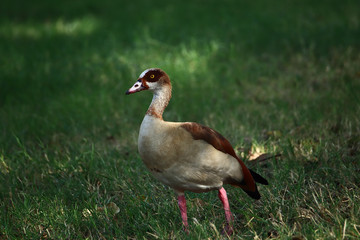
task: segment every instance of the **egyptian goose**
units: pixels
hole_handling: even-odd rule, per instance
[[[255,199],[259,199],[260,197],[255,181],[262,184],[268,184],[267,180],[245,166],[243,162],[239,159],[230,143],[222,135],[210,128],[196,123],[188,122],[168,122],[163,120],[162,115],[170,100],[172,87],[169,77],[163,70],[156,68],[150,68],[141,73],[138,79],[135,83],[126,93],[127,95],[146,90],[151,90],[153,93],[153,98],[140,127],[138,142],[138,149],[141,157],[144,163],[151,173],[162,183],[169,186],[174,189],[178,196],[178,202],[185,231],[188,232],[188,226],[186,204],[184,191],[190,191],[198,193],[214,190],[218,190],[218,196],[222,202],[226,218],[226,224],[225,231],[229,234],[233,233],[232,224],[233,219],[230,209],[226,192],[222,184],[228,184],[242,188],[249,196]]]

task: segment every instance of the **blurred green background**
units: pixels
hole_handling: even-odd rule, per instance
[[[193,223],[191,236],[183,236],[174,194],[151,177],[143,165],[137,153],[137,139],[138,129],[151,99],[151,93],[124,96],[125,91],[135,82],[142,71],[151,67],[160,67],[169,74],[173,85],[173,98],[165,112],[164,119],[170,121],[195,121],[212,127],[227,137],[246,162],[268,178],[272,185],[262,189],[263,201],[255,204],[235,188],[228,191],[236,219],[237,236],[244,239],[274,237],[287,238],[297,236],[322,239],[359,237],[359,193],[360,106],[360,1],[236,1],[230,0],[162,1],[92,1],[38,1],[1,1],[0,7],[0,239],[23,238],[163,238],[216,238],[217,233],[212,226],[213,221],[220,231],[223,215],[216,194],[190,195],[189,216],[198,219],[199,224]],[[273,159],[261,164],[247,162],[250,157],[261,153],[282,154],[281,159]],[[111,214],[105,206],[119,206],[120,212]],[[316,195],[319,191],[329,192],[328,196]],[[199,197],[205,204],[197,204]]]

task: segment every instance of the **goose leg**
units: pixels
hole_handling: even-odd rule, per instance
[[[230,235],[234,232],[233,231],[232,225],[233,219],[232,213],[231,213],[229,204],[226,192],[224,188],[222,187],[223,188],[219,189],[218,195],[220,199],[222,202],[225,213],[226,220],[227,224],[226,225],[225,230],[228,235]]]
[[[187,215],[186,200],[184,195],[182,194],[183,195],[178,195],[178,204],[180,211],[185,232],[189,233],[188,232],[188,224]]]

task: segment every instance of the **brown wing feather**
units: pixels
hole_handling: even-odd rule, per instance
[[[239,186],[246,191],[255,192],[257,191],[256,185],[252,176],[249,170],[241,160],[237,156],[230,142],[219,133],[214,130],[210,128],[197,123],[185,123],[180,126],[187,130],[192,136],[196,140],[203,140],[212,145],[216,149],[232,156],[238,160],[242,168],[244,179],[239,185]]]

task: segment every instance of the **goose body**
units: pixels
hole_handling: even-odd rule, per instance
[[[215,149],[213,146],[202,140],[194,140],[191,134],[184,128],[188,123],[184,123],[166,122],[155,117],[146,115],[141,125],[139,134],[138,147],[141,158],[147,167],[158,180],[179,192],[183,192],[186,190],[194,192],[204,192],[221,188],[225,181],[231,177],[240,182],[243,178],[241,166],[237,160],[231,156]]]
[[[232,146],[222,135],[210,128],[196,123],[186,122],[169,122],[163,120],[162,115],[171,98],[171,84],[168,75],[160,69],[154,68],[150,68],[141,73],[137,82],[125,94],[130,94],[145,90],[151,90],[153,93],[153,98],[140,127],[138,142],[138,149],[141,157],[144,163],[154,177],[164,184],[174,189],[178,196],[178,202],[184,226],[186,231],[188,227],[186,209],[186,203],[184,195],[185,190],[200,193],[218,189],[220,198],[224,206],[227,223],[226,230],[228,234],[232,233],[232,218],[225,189],[223,187],[224,184],[229,184],[240,187],[250,196],[256,199],[260,198],[255,181],[263,184],[267,184],[266,180],[256,173],[248,169],[235,153]]]

